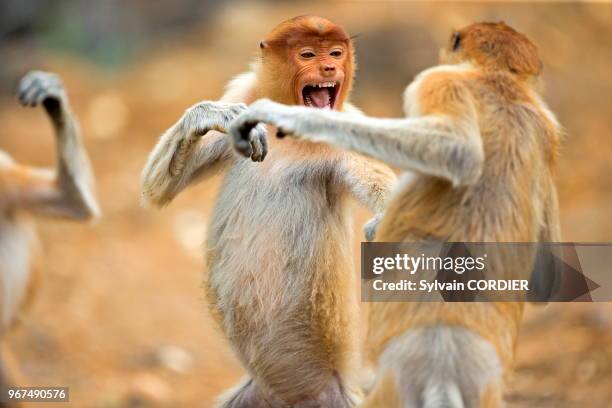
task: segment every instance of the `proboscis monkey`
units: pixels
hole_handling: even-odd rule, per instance
[[[377,119],[298,107],[289,107],[265,100],[256,102],[232,124],[231,131],[240,147],[248,138],[249,130],[260,121],[277,126],[281,134],[291,134],[302,140],[323,141],[368,155],[409,171],[386,211],[375,239],[390,242],[415,242],[427,237],[448,242],[560,242],[560,231],[556,190],[552,179],[560,131],[558,121],[539,95],[537,84],[542,65],[535,45],[526,37],[503,23],[476,23],[454,33],[448,47],[441,54],[441,64],[419,74],[403,94],[407,119]],[[369,358],[378,366],[376,382],[363,407],[381,407],[501,407],[504,376],[511,372],[514,350],[523,304],[518,302],[494,303],[407,303],[374,303],[371,308],[367,345]]]
[[[164,206],[183,189],[214,170],[225,169],[225,176],[211,218],[206,247],[207,276],[206,287],[212,311],[251,378],[228,393],[221,407],[351,407],[360,396],[352,377],[358,366],[358,304],[355,291],[351,252],[351,238],[347,198],[352,195],[378,215],[385,207],[395,176],[387,167],[358,155],[331,147],[326,144],[297,140],[275,141],[268,152],[264,127],[254,127],[242,151],[253,160],[247,160],[234,152],[231,139],[225,134],[230,122],[247,108],[245,104],[265,96],[282,103],[314,107],[323,110],[354,110],[346,102],[353,78],[354,54],[350,38],[340,26],[320,17],[302,16],[281,23],[260,43],[261,59],[254,64],[251,71],[232,80],[221,102],[202,102],[189,109],[181,119],[164,134],[150,156],[141,176],[144,201],[156,206]],[[375,220],[366,231],[372,235]]]
[[[18,318],[20,312],[29,300],[37,281],[42,264],[37,235],[34,226],[33,216],[40,216],[80,220],[89,220],[99,215],[99,208],[94,194],[92,178],[87,155],[81,141],[78,126],[70,107],[68,97],[59,77],[52,73],[32,71],[20,80],[17,92],[20,103],[25,106],[43,106],[53,124],[57,145],[57,164],[55,170],[36,168],[14,162],[5,152],[0,151],[0,339]]]

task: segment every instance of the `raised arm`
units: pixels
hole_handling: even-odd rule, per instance
[[[187,110],[185,114],[170,128],[162,136],[150,155],[142,172],[141,181],[142,196],[145,203],[160,207],[167,204],[180,192],[189,185],[222,168],[233,155],[228,138],[225,133],[230,122],[247,108],[245,104],[206,101],[197,104]],[[249,143],[251,150],[250,158],[254,161],[262,161],[266,152],[265,128],[259,125],[251,133],[252,137]]]
[[[58,76],[51,73],[32,71],[23,78],[18,87],[18,97],[22,105],[34,107],[42,104],[50,118],[55,132],[57,143],[57,161],[56,170],[39,169],[14,163],[7,155],[0,156],[0,207],[25,209],[39,214],[84,220],[97,216],[99,209],[93,190],[93,182],[88,159],[80,138],[78,125],[70,109],[68,97]]]
[[[365,117],[326,110],[285,106],[266,100],[261,100],[255,103],[233,123],[230,130],[234,138],[236,150],[243,151],[248,143],[248,133],[253,126],[260,122],[276,125],[282,134],[289,134],[315,141],[323,141],[368,155],[403,169],[416,171],[448,179],[455,185],[465,185],[475,182],[481,173],[484,156],[476,114],[471,96],[460,80],[446,74],[434,73],[407,88],[406,96],[414,98],[422,116],[403,119],[382,119]]]
[[[226,134],[229,123],[246,110],[246,104],[229,102],[236,100],[243,100],[253,85],[254,74],[248,72],[230,83],[228,91],[219,102],[205,101],[197,104],[188,109],[182,117],[162,135],[158,143],[150,154],[141,176],[141,190],[144,203],[159,207],[168,204],[180,192],[188,186],[223,168],[233,156],[231,144]],[[265,126],[257,126],[247,135],[249,150],[248,156],[254,161],[262,161],[267,152]]]

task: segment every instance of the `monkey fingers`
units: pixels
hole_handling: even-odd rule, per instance
[[[249,140],[250,139],[249,135],[251,131],[257,124],[257,122],[244,122],[236,131],[233,135],[234,135],[234,143],[237,150],[241,153],[246,156],[250,156],[252,153],[252,147]]]
[[[245,103],[230,103],[211,101],[203,101],[189,108],[182,120],[184,127],[194,136],[199,137],[204,135],[211,130],[215,130],[224,133],[226,133],[230,123],[243,112],[247,109]]]
[[[61,120],[62,110],[65,106],[67,100],[65,91],[62,83],[60,79],[56,74],[40,71],[32,71],[23,77],[18,86],[17,93],[20,103],[24,106],[34,107],[38,105],[42,104],[49,115],[54,122],[58,122]]]
[[[31,71],[22,78],[17,89],[17,95],[21,104],[25,106],[31,106],[33,107],[50,99],[56,100],[56,104],[65,98],[65,92],[61,81],[58,76],[52,73],[37,71]]]
[[[249,111],[255,118],[261,121],[272,125],[276,127],[276,137],[283,138],[289,135],[293,137],[300,137],[296,130],[297,124],[299,116],[316,108],[307,108],[295,106],[288,106],[266,99],[260,99],[250,106]]]
[[[230,127],[229,132],[234,140],[234,147],[238,153],[246,157],[250,157],[254,161],[258,162],[263,160],[267,154],[267,133],[265,125],[255,121],[242,121],[240,116]]]
[[[263,161],[266,155],[268,150],[266,133],[266,129],[263,124],[259,124],[253,128],[250,132],[250,145],[252,149],[251,159],[255,162],[259,162]]]
[[[374,240],[376,233],[377,228],[382,218],[379,214],[366,222],[363,227],[365,238],[367,242],[370,242]]]
[[[251,145],[252,131],[256,126],[260,126],[264,123],[277,126],[277,137],[281,138],[289,134],[293,134],[289,127],[290,121],[289,117],[285,118],[284,110],[293,108],[265,99],[260,99],[251,105],[246,112],[239,116],[230,126],[229,132],[232,136],[234,141],[234,146],[237,151],[247,157],[252,154]],[[292,111],[288,111],[289,115]]]
[[[277,128],[276,135],[277,138],[282,139],[280,138],[285,138],[287,136],[287,132],[283,129],[281,128]]]
[[[253,147],[251,143],[251,132],[258,126],[259,122],[255,120],[248,120],[248,112],[238,117],[230,126],[229,132],[233,140],[236,151],[246,157],[251,157],[253,154]]]

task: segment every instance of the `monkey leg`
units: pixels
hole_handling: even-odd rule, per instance
[[[360,408],[401,408],[402,405],[398,391],[396,386],[395,379],[392,374],[386,374],[378,381],[360,406]]]
[[[272,333],[264,333],[253,330],[246,331],[251,335],[234,344],[240,357],[253,375],[254,381],[250,386],[244,387],[237,394],[235,401],[250,400],[257,398],[272,401],[270,407],[283,406],[304,408],[327,407],[353,407],[359,399],[360,393],[355,376],[353,353],[347,344],[352,339],[346,338],[329,337],[325,343],[313,332],[311,326],[294,318],[281,323]],[[261,384],[267,392],[254,392],[255,384]],[[278,405],[282,400],[285,404]],[[242,405],[227,405],[230,407]]]
[[[273,402],[280,401],[291,407],[301,404],[305,407],[317,407],[317,400],[330,401],[347,401],[335,405],[351,407],[358,394],[357,375],[359,360],[359,328],[357,324],[359,313],[351,274],[334,265],[348,265],[340,255],[323,253],[319,258],[327,260],[324,265],[317,265],[318,269],[282,271],[282,276],[299,277],[293,285],[279,284],[276,278],[280,272],[273,270],[259,276],[256,285],[243,285],[238,292],[234,285],[228,285],[239,280],[217,279],[216,273],[222,271],[212,266],[207,285],[207,294],[215,315],[237,356],[248,371],[255,384],[265,391],[264,398],[273,397]],[[229,401],[237,405],[243,400],[262,398],[262,393],[253,391],[252,386],[242,386]],[[324,250],[339,251],[336,247],[328,245]],[[304,275],[309,279],[300,280]]]
[[[220,398],[221,402],[217,406],[217,408],[248,408],[252,407],[263,408],[289,408],[289,406],[275,399],[269,392],[265,392],[262,388],[255,383],[254,380],[249,378],[238,385],[234,388],[228,391]]]
[[[480,407],[485,408],[503,408],[505,405],[503,399],[503,391],[502,393],[503,385],[500,383],[493,383],[486,388],[484,392],[480,398]]]
[[[284,402],[275,397],[269,392],[264,391],[262,387],[258,386],[253,379],[248,379],[221,397],[222,402],[216,408],[324,408],[351,408],[356,406],[360,401],[360,396],[358,392],[354,392],[346,390],[338,377],[334,377],[318,396],[294,402]]]
[[[318,396],[300,401],[292,405],[293,408],[351,408],[357,406],[361,401],[361,394],[356,387],[354,390],[349,390],[337,374],[329,382]]]

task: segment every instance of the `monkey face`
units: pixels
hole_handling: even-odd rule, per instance
[[[351,87],[354,60],[351,39],[343,28],[325,19],[314,16],[300,16],[284,22],[277,26],[260,45],[264,67],[269,82],[275,89],[274,95],[281,95],[276,100],[280,102],[325,109],[340,109]]]
[[[314,44],[296,47],[292,52],[292,57],[296,70],[294,86],[295,103],[311,107],[334,109],[344,82],[345,75],[344,68],[347,52],[345,44],[335,43],[326,44],[322,43],[318,45]]]

